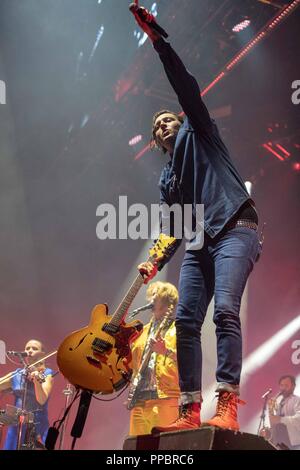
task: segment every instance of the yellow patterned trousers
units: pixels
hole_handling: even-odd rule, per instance
[[[129,434],[130,436],[139,435],[151,434],[151,429],[156,426],[166,426],[174,422],[178,417],[178,398],[169,398],[163,399],[151,400],[144,402],[142,406],[137,406],[132,409],[130,416],[130,427]]]

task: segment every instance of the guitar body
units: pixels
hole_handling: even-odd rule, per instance
[[[57,360],[58,366],[63,375],[76,387],[104,394],[110,394],[123,388],[131,379],[132,371],[130,367],[131,357],[131,343],[142,332],[143,324],[137,320],[127,324],[124,321],[130,305],[144,282],[143,276],[140,272],[113,315],[109,317],[107,305],[103,304],[96,305],[92,311],[89,326],[72,333],[64,339],[57,351]],[[173,238],[161,233],[155,244],[149,251],[150,256],[148,261],[157,263],[165,257],[171,247],[177,240]]]
[[[100,304],[95,306],[92,312],[90,322],[88,326],[72,333],[64,339],[59,348],[57,354],[57,362],[60,370],[70,383],[77,387],[105,394],[112,393],[121,389],[130,380],[132,372],[130,367],[131,355],[130,345],[134,339],[136,339],[142,331],[143,325],[137,320],[127,324],[122,322],[116,330],[111,328],[111,321],[112,317],[108,315],[108,307],[104,304]]]

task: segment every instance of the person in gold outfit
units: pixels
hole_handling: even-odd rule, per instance
[[[168,425],[178,418],[178,400],[180,392],[179,388],[176,349],[175,310],[178,300],[178,292],[175,286],[169,283],[157,281],[150,284],[147,290],[147,300],[153,303],[151,320],[144,328],[143,332],[132,345],[132,353],[133,383],[136,387],[130,404],[130,391],[128,404],[131,409],[129,436],[150,434],[153,427]],[[140,371],[142,363],[144,364],[143,372]]]

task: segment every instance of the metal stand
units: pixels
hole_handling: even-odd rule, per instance
[[[261,435],[259,434],[262,428],[263,430],[266,426],[265,425],[266,412],[269,395],[267,395],[264,400],[264,402],[262,412],[260,418],[259,427],[258,425],[257,435]]]
[[[74,392],[74,390],[71,384],[69,383],[68,383],[62,393],[65,395],[64,414],[69,404],[70,399]],[[64,442],[65,431],[66,425],[66,420],[65,420],[62,425],[61,429],[59,445],[59,450],[63,450]]]
[[[26,414],[25,407],[27,395],[27,389],[28,385],[27,376],[28,366],[25,361],[22,355],[20,353],[19,357],[24,367],[24,372],[22,372],[22,378],[20,383],[21,385],[21,389],[23,390],[22,395],[22,404],[21,411],[18,417],[17,443],[17,445],[16,450],[20,450],[22,445],[22,435],[24,422]]]

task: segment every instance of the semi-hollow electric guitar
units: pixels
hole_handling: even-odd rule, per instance
[[[149,336],[147,343],[145,347],[146,351],[143,356],[141,364],[130,385],[127,403],[127,407],[130,411],[136,404],[138,400],[139,391],[141,390],[145,380],[145,373],[149,364],[150,359],[153,351],[148,346],[148,342],[152,336]],[[153,337],[156,341],[165,327],[174,309],[174,305],[170,305],[164,317],[158,327]]]
[[[128,310],[144,281],[143,276],[139,273],[115,312],[112,316],[108,316],[108,308],[106,304],[96,305],[92,311],[89,325],[84,328],[72,333],[64,339],[58,349],[57,356],[58,367],[66,379],[76,387],[104,394],[112,393],[121,389],[131,379],[132,371],[130,367],[131,356],[130,343],[142,333],[143,324],[137,320],[126,324],[125,320]],[[150,249],[148,261],[159,264],[164,258],[177,239],[161,234],[154,246]]]

